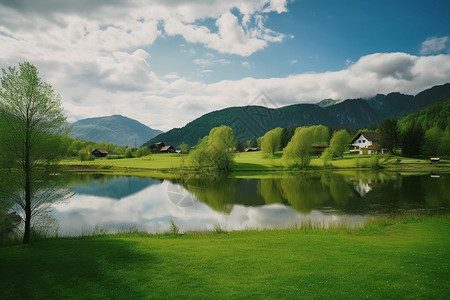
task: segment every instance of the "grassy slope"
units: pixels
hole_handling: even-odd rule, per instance
[[[189,234],[181,236],[159,236],[147,237],[136,234],[84,238],[50,239],[31,244],[0,248],[0,290],[2,299],[34,298],[39,299],[59,298],[90,299],[194,298],[198,299],[263,298],[278,299],[299,298],[370,298],[385,299],[412,298],[443,299],[448,297],[450,269],[450,217],[434,217],[395,223],[387,226],[378,224],[351,232],[308,231],[294,230],[254,232],[234,232],[226,234]]]

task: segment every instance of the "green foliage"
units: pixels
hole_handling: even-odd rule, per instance
[[[303,168],[307,166],[311,160],[312,146],[313,141],[314,137],[314,133],[312,129],[307,127],[300,127],[296,129],[296,130],[294,135],[288,145],[284,148],[283,153],[283,160],[289,165],[296,165]]]
[[[141,147],[135,151],[135,153],[136,157],[140,157],[150,155],[151,153],[150,149],[146,146],[143,146]]]
[[[169,230],[169,234],[175,235],[179,234],[179,227],[175,224],[174,220],[169,220],[170,227]]]
[[[183,142],[183,143],[180,144],[179,147],[181,151],[181,153],[187,154],[188,152],[189,154],[189,145]]]
[[[229,154],[230,150],[232,151],[236,147],[237,143],[234,137],[234,134],[231,128],[227,126],[222,126],[211,129],[209,136],[203,138],[196,147],[195,150],[191,151],[189,156],[190,160],[194,167],[203,168],[208,168],[222,172],[227,172],[231,169],[232,159]]]
[[[347,131],[347,130],[343,129],[338,131],[334,132],[332,139],[330,140],[330,144],[328,149],[324,152],[328,152],[324,155],[339,156],[340,156],[349,149],[349,144],[351,140],[351,137]]]
[[[124,156],[126,158],[131,158],[133,157],[133,153],[131,148],[127,148],[125,151]]]
[[[50,185],[54,182],[50,176],[57,167],[52,163],[58,158],[67,153],[68,140],[63,138],[68,132],[68,128],[61,104],[60,96],[56,94],[50,85],[41,81],[36,68],[29,63],[19,63],[19,68],[12,67],[2,70],[3,75],[1,79],[0,100],[0,120],[2,120],[0,128],[0,151],[9,161],[10,174],[5,179],[12,188],[13,192],[8,194],[0,190],[0,198],[12,199],[18,206],[22,208],[25,216],[25,227],[23,243],[29,243],[31,235],[31,217],[37,215],[40,211],[44,211],[48,204],[58,200],[58,196],[64,197],[62,188],[59,192],[56,186],[46,186],[47,182]]]
[[[408,125],[408,126],[405,130],[402,135],[402,154],[408,156],[413,156],[420,155],[421,153],[422,146],[424,142],[424,131],[420,124],[414,120]]]
[[[278,127],[269,131],[262,137],[261,142],[261,151],[270,157],[274,157],[273,156],[275,152],[280,150],[281,140],[283,132],[283,128]]]
[[[324,144],[328,144],[330,140],[329,134],[329,130],[326,126],[320,125],[316,125],[318,126],[312,126],[311,130],[313,131],[313,143]]]
[[[378,128],[378,129],[380,136],[380,143],[382,148],[386,148],[389,152],[393,153],[393,150],[395,146],[399,143],[399,132],[397,122],[398,121],[392,118],[388,118],[383,121]]]
[[[440,150],[441,138],[443,138],[444,134],[444,133],[439,127],[435,126],[425,132],[423,148],[422,146],[422,152],[424,155],[433,156],[438,156],[441,151]]]
[[[404,132],[408,127],[410,123],[415,122],[419,125],[425,130],[432,129],[430,128],[437,127],[442,130],[446,130],[450,123],[450,99],[444,102],[439,102],[427,108],[411,114],[399,120],[399,127],[400,131]]]

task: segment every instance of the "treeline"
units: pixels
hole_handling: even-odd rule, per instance
[[[112,159],[116,158],[128,158],[145,156],[151,154],[150,150],[147,146],[143,146],[139,148],[130,148],[126,146],[119,145],[117,146],[112,143],[107,143],[103,142],[97,143],[91,141],[79,140],[74,139],[69,136],[65,136],[62,140],[64,147],[63,147],[66,151],[65,155],[68,157],[78,157],[82,161],[88,161],[96,159],[93,154],[92,156],[92,151],[97,148],[105,150],[111,155],[107,157]]]

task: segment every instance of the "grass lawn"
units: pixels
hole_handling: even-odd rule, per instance
[[[76,158],[62,160],[61,164],[68,166],[76,171],[78,166],[83,166],[84,170],[92,168],[92,171],[99,171],[117,174],[127,174],[131,172],[135,175],[148,176],[154,176],[158,174],[150,171],[173,171],[187,170],[190,167],[188,155],[172,154],[155,154],[138,158],[118,159],[111,159],[103,158],[81,162]],[[345,169],[370,168],[377,165],[396,172],[403,171],[407,172],[434,171],[450,171],[450,162],[442,162],[437,165],[430,165],[429,159],[408,158],[389,155],[381,155],[377,164],[375,161],[376,157],[369,155],[347,155],[342,158],[338,158],[328,161],[325,168],[330,169]],[[281,158],[283,153],[280,151],[275,154],[273,158],[266,158],[262,152],[234,153],[232,155],[234,161],[233,172],[255,172],[278,171],[289,171],[293,170],[286,166]],[[323,158],[313,157],[310,163],[309,169],[323,169],[324,165]]]
[[[25,246],[21,245],[0,248],[0,290],[2,299],[165,299],[251,299],[255,298],[276,299],[320,298],[329,299],[369,298],[384,299],[448,299],[450,291],[450,217],[421,217],[413,219],[368,225],[364,229],[328,231],[294,230],[233,232],[222,234],[207,233],[203,234],[167,235],[147,236],[143,234],[128,234],[78,238],[65,238],[42,240]]]

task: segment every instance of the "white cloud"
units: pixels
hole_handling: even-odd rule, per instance
[[[218,0],[185,2],[180,0],[164,1],[154,1],[150,7],[143,1],[127,2],[126,6],[120,1],[67,1],[43,0],[38,2],[29,0],[0,1],[0,66],[4,68],[25,60],[31,62],[37,66],[43,79],[50,84],[61,94],[66,113],[70,120],[119,113],[138,120],[152,127],[165,130],[182,126],[205,113],[230,106],[250,104],[263,90],[279,105],[318,101],[327,98],[341,99],[371,96],[378,93],[400,92],[414,94],[433,85],[448,82],[450,77],[450,55],[414,56],[403,53],[378,53],[365,56],[340,71],[311,74],[299,74],[281,78],[226,80],[208,84],[185,78],[174,72],[159,77],[153,72],[149,46],[165,34],[180,35],[189,43],[199,43],[219,52],[247,56],[265,47],[270,43],[285,39],[284,35],[272,31],[264,26],[267,12],[283,13],[286,9],[286,1],[269,0],[223,1]],[[216,58],[212,52],[194,61],[205,75],[216,66],[231,64],[229,60]],[[206,20],[216,22],[217,29],[206,27]],[[234,7],[243,15],[238,18],[232,12]],[[250,66],[249,62],[243,62],[242,66]],[[190,50],[187,43],[182,49]]]
[[[429,38],[423,42],[421,48],[420,53],[424,55],[438,53],[448,48],[447,44],[448,40],[448,36],[445,36],[440,38],[432,37],[434,38]]]

